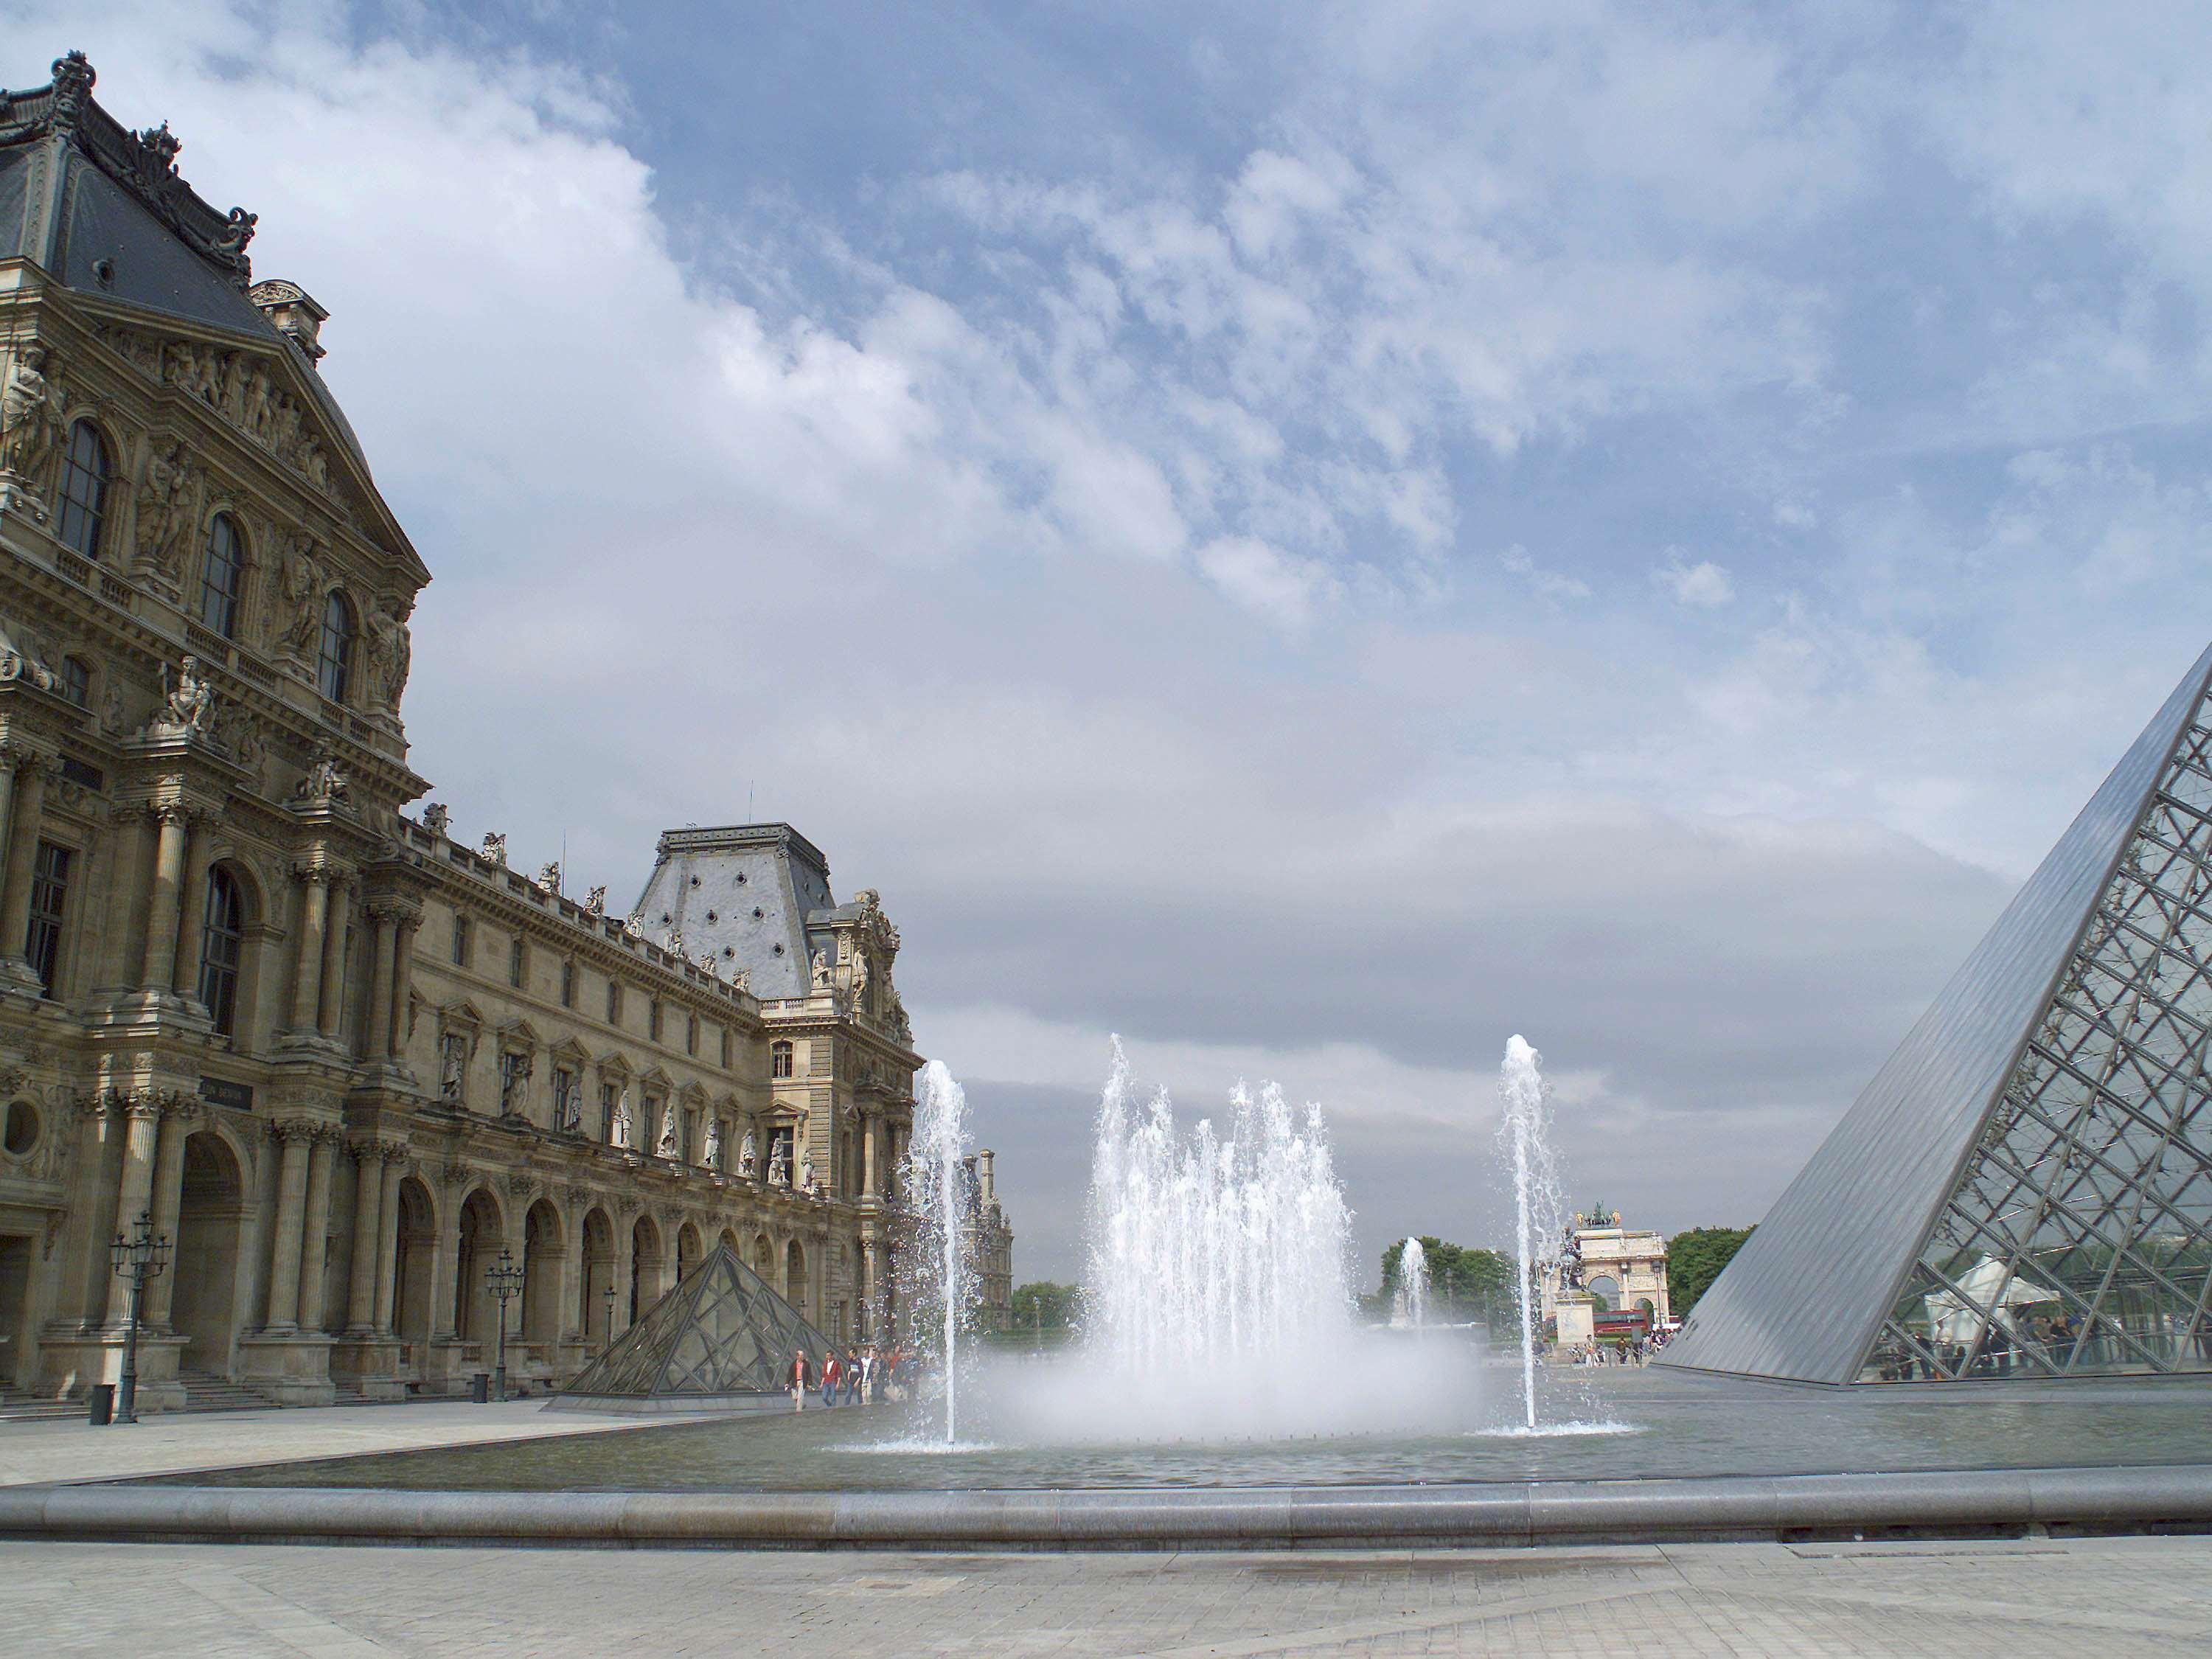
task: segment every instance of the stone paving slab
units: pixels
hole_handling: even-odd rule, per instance
[[[1899,1545],[1684,1545],[1495,1552],[1139,1555],[999,1555],[565,1552],[0,1544],[0,1620],[11,1650],[44,1654],[271,1656],[715,1654],[1049,1655],[1206,1659],[1440,1654],[1768,1656],[1846,1654],[2043,1656],[2203,1654],[2212,1650],[2212,1538]]]
[[[106,1480],[204,1470],[260,1462],[459,1445],[485,1442],[629,1431],[664,1422],[543,1412],[539,1400],[477,1406],[459,1401],[371,1407],[356,1406],[198,1414],[162,1413],[131,1425],[95,1428],[84,1422],[41,1420],[0,1424],[0,1486]]]

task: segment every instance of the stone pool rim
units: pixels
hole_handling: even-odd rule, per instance
[[[2089,1534],[2212,1530],[2212,1464],[1350,1486],[706,1492],[539,1492],[52,1484],[0,1488],[0,1538],[45,1540],[605,1547],[1094,1550],[1489,1547],[1576,1544]]]

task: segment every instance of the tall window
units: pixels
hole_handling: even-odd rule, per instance
[[[793,1045],[789,1040],[778,1040],[771,1046],[772,1076],[780,1079],[793,1077]]]
[[[209,1012],[216,1031],[227,1036],[234,1035],[237,991],[242,957],[243,907],[238,884],[229,872],[218,866],[210,872],[198,986],[198,997]]]
[[[621,1024],[623,1010],[622,988],[618,982],[610,978],[607,988],[606,1004],[606,1019],[608,1024],[617,1026]]]
[[[25,950],[30,965],[36,973],[47,997],[53,994],[58,963],[68,880],[73,855],[69,849],[42,840],[37,844],[30,896],[30,909]]]
[[[99,558],[104,530],[112,466],[106,443],[89,420],[80,420],[70,428],[62,474],[58,532],[61,540],[84,557]]]
[[[205,626],[227,639],[234,637],[244,563],[242,544],[235,523],[228,514],[218,513],[210,523],[204,566],[199,605],[200,619]]]
[[[565,1133],[581,1132],[581,1097],[577,1073],[569,1067],[556,1067],[553,1074],[554,1124],[556,1130]]]
[[[64,693],[70,702],[81,708],[89,707],[92,672],[88,661],[82,658],[71,655],[64,659],[62,676],[62,687]]]
[[[563,1006],[571,1008],[574,1006],[577,976],[577,971],[574,961],[562,963],[561,978],[561,1000]]]
[[[728,1070],[732,1063],[732,1041],[731,1033],[726,1028],[720,1033],[720,1064],[723,1069]]]
[[[681,1120],[681,1151],[682,1161],[688,1165],[694,1162],[696,1135],[698,1115],[695,1109],[686,1108],[683,1111]]]
[[[599,1139],[601,1144],[611,1145],[615,1139],[616,1118],[619,1098],[619,1089],[614,1082],[602,1081],[600,1087],[600,1121]]]
[[[656,998],[651,1001],[649,1013],[649,1039],[656,1042],[661,1041],[663,1031],[663,1004]]]
[[[326,601],[320,634],[318,671],[319,685],[324,697],[334,702],[344,703],[350,690],[357,629],[353,607],[342,591],[332,590]]]
[[[454,964],[465,967],[469,964],[471,950],[471,930],[469,918],[457,913],[453,918],[452,955]]]
[[[688,1017],[686,1038],[687,1054],[695,1057],[698,1052],[700,1024],[697,1015],[692,1014]]]
[[[511,939],[508,963],[508,976],[511,986],[520,988],[524,983],[526,969],[526,945],[522,937],[517,936]]]

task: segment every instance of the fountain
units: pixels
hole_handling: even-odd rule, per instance
[[[1430,1288],[1430,1279],[1425,1249],[1419,1237],[1409,1236],[1401,1243],[1398,1270],[1399,1303],[1407,1323],[1419,1335],[1425,1325]]]
[[[961,1251],[967,1200],[964,1161],[967,1144],[965,1095],[941,1060],[926,1065],[907,1153],[907,1172],[901,1187],[910,1197],[916,1220],[916,1249],[910,1258],[911,1306],[925,1308],[933,1301],[940,1316],[941,1374],[945,1407],[944,1443],[949,1447],[957,1444],[960,1328],[969,1299],[971,1279]]]
[[[1540,1072],[1540,1054],[1517,1033],[1510,1039],[1501,1068],[1499,1088],[1503,1112],[1498,1139],[1512,1171],[1516,1214],[1519,1316],[1525,1428],[1536,1430],[1536,1306],[1540,1283],[1540,1243],[1559,1237],[1563,1231],[1564,1200],[1549,1138],[1548,1090]]]

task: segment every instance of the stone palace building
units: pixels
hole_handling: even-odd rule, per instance
[[[386,504],[318,366],[324,310],[295,284],[251,278],[252,214],[213,210],[179,175],[167,126],[131,133],[93,101],[90,66],[71,53],[44,89],[0,95],[0,1386],[58,1397],[118,1376],[129,1297],[108,1244],[143,1214],[174,1249],[143,1310],[141,1409],[182,1406],[195,1389],[246,1386],[288,1404],[461,1390],[490,1364],[499,1313],[485,1272],[505,1252],[526,1275],[508,1321],[510,1372],[550,1384],[574,1374],[720,1240],[837,1340],[867,1337],[893,1308],[891,1202],[920,1061],[892,975],[900,939],[871,890],[838,904],[823,855],[786,824],[670,833],[636,913],[609,915],[602,887],[570,896],[558,868],[510,869],[501,835],[459,842],[412,772],[399,708],[410,668],[409,615],[430,574]]]

